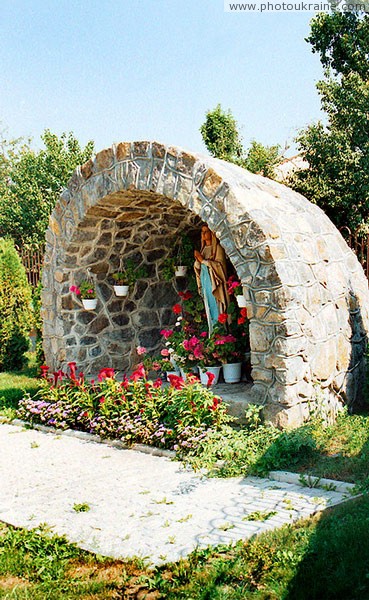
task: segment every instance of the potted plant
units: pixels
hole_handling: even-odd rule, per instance
[[[95,285],[92,281],[83,280],[79,286],[72,285],[69,290],[74,293],[81,298],[82,303],[85,310],[95,310],[97,305],[97,299],[96,294]]]
[[[215,386],[218,382],[220,373],[222,366],[219,359],[216,354],[215,339],[216,339],[213,334],[209,337],[203,337],[203,346],[202,350],[203,356],[199,362],[199,366],[200,380],[202,384],[207,385],[209,380],[208,373],[211,373],[214,377],[211,384]]]
[[[180,243],[178,247],[177,255],[175,263],[175,277],[183,277],[187,275],[188,267],[192,266],[194,261],[193,252],[193,245],[191,241],[186,234],[181,237]]]
[[[235,278],[235,276],[231,276],[227,282],[227,289],[229,296],[234,295],[238,305],[241,309],[246,307],[246,300],[243,294],[243,287],[240,281]]]
[[[117,272],[112,275],[113,280],[114,278],[115,283],[113,286],[116,296],[126,296],[128,293],[129,289],[129,285],[126,283],[127,279],[126,274],[122,272]]]
[[[127,296],[130,286],[133,286],[136,281],[141,278],[147,277],[148,272],[146,266],[137,267],[133,259],[127,259],[124,265],[120,271],[112,275],[112,277],[116,283],[113,287],[115,292],[117,296]]]

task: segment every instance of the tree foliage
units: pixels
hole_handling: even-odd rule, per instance
[[[308,40],[313,45],[313,51],[319,53],[323,65],[327,68],[324,80],[317,83],[322,105],[328,118],[326,127],[321,121],[309,126],[298,135],[297,141],[303,157],[309,164],[309,168],[295,173],[291,179],[292,186],[323,208],[337,226],[347,225],[353,229],[369,223],[369,37],[369,16],[361,17],[353,13],[335,13],[330,15],[321,13],[312,21],[311,34]]]
[[[201,125],[200,129],[206,148],[212,156],[234,163],[254,173],[258,173],[270,178],[274,178],[274,167],[281,162],[280,145],[269,146],[265,146],[259,142],[253,140],[249,149],[245,150],[243,146],[237,123],[230,110],[224,112],[219,103],[216,108],[206,113],[205,122]]]
[[[26,273],[19,256],[15,249],[13,241],[9,239],[0,238],[0,313],[1,317],[0,324],[0,371],[20,369],[25,361],[25,353],[29,347],[29,340],[28,335],[32,325],[33,318],[31,300],[31,290],[27,280]]]
[[[90,158],[93,151],[93,143],[89,142],[85,148],[81,148],[73,133],[63,134],[59,137],[48,130],[41,136],[45,148],[37,152],[31,149],[30,143],[23,140],[2,141],[2,149],[0,157],[0,236],[9,235],[20,246],[43,244],[49,216],[55,205],[61,191],[67,184],[75,168]]]
[[[238,130],[237,123],[230,110],[226,112],[222,110],[221,106],[219,103],[215,109],[206,113],[205,122],[201,125],[200,130],[206,147],[212,156],[218,158],[239,164],[237,163],[242,159],[243,149]]]

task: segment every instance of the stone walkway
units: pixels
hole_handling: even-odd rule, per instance
[[[233,542],[312,514],[351,496],[349,483],[332,491],[254,477],[222,479],[209,479],[167,458],[113,447],[66,436],[25,429],[20,426],[0,424],[0,520],[13,525],[30,528],[46,522],[56,534],[64,534],[82,548],[112,557],[146,557],[154,564],[177,560],[191,552],[197,546],[202,547]],[[265,520],[249,520],[248,516],[256,511],[270,516]],[[88,512],[78,512],[72,507],[79,504],[88,504]]]

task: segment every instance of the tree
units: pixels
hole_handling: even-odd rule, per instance
[[[75,168],[90,158],[93,151],[93,142],[89,142],[83,150],[72,133],[67,134],[63,133],[60,138],[46,129],[41,138],[44,143],[45,148],[38,152],[33,151],[28,142],[21,141],[3,142],[0,158],[0,235],[10,235],[17,245],[21,246],[42,244],[48,223],[49,216],[55,205],[61,191],[67,184]]]
[[[259,173],[270,178],[274,178],[274,167],[281,162],[280,148],[278,145],[272,146],[265,146],[259,142],[253,140],[248,151],[244,149],[239,135],[237,123],[230,110],[226,112],[222,110],[221,106],[219,103],[214,110],[207,112],[205,122],[201,125],[200,130],[206,147],[211,155],[217,158],[231,162],[243,167],[254,173]]]
[[[9,239],[0,238],[0,313],[1,317],[0,324],[0,370],[13,370],[21,368],[25,362],[25,353],[29,347],[29,339],[28,335],[32,325],[31,289],[28,283],[25,271],[18,254],[15,249],[13,241]]]
[[[226,112],[222,110],[221,106],[219,103],[214,110],[207,112],[205,121],[200,128],[204,143],[210,154],[214,157],[238,164],[242,158],[243,152],[243,148],[237,127],[237,123],[230,110]]]
[[[362,17],[353,13],[335,13],[330,15],[321,13],[311,23],[311,34],[308,40],[313,45],[313,51],[320,54],[322,64],[326,67],[325,79],[317,84],[323,108],[327,114],[328,120],[326,126],[321,122],[311,125],[299,133],[297,140],[302,157],[309,163],[309,168],[295,173],[291,178],[292,186],[321,207],[338,227],[347,225],[352,229],[369,223],[369,39],[369,16]]]
[[[255,140],[252,140],[251,145],[247,153],[246,159],[244,163],[245,168],[254,173],[258,173],[266,177],[273,179],[275,176],[274,167],[278,165],[281,161],[280,149],[280,145],[266,146]]]

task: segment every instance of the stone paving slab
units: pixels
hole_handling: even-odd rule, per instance
[[[196,547],[230,543],[291,522],[343,501],[347,496],[347,492],[304,487],[297,484],[253,477],[221,479],[210,479],[200,473],[196,473],[169,459],[66,436],[26,429],[16,425],[0,424],[0,520],[12,525],[31,528],[45,522],[58,534],[65,534],[69,540],[88,550],[116,558],[137,556],[146,557],[154,564],[177,560],[191,552]],[[274,513],[265,521],[247,520],[247,516],[256,511]],[[86,502],[91,509],[87,512],[76,512],[72,506]]]

